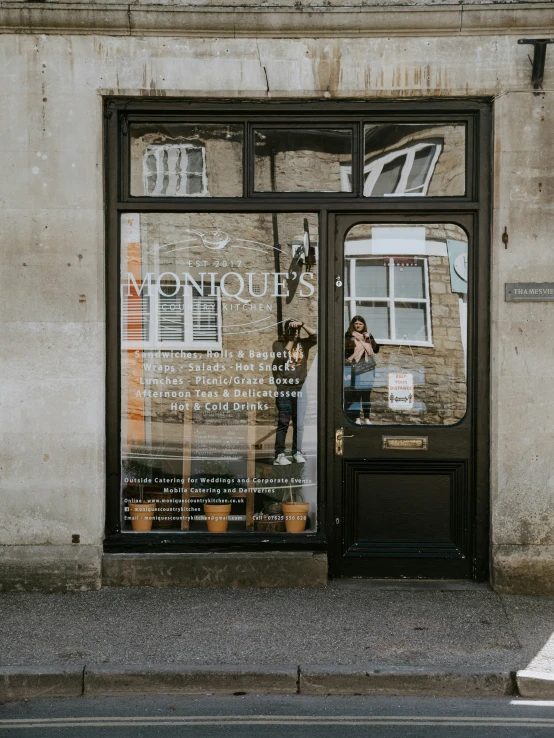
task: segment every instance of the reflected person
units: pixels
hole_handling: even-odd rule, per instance
[[[278,420],[275,447],[274,465],[289,465],[293,462],[286,456],[286,436],[291,422],[293,427],[292,456],[296,463],[305,463],[306,459],[302,449],[304,422],[307,406],[307,390],[304,385],[307,376],[309,351],[317,342],[316,330],[300,321],[289,319],[284,322],[282,335],[273,345],[273,351],[281,356],[274,359],[273,371],[276,387],[276,402],[278,413]],[[306,334],[303,338],[302,331]]]
[[[348,418],[360,425],[370,425],[371,391],[375,381],[375,356],[379,351],[379,347],[373,336],[368,330],[365,319],[360,315],[354,315],[345,334],[345,363],[344,380],[345,410]]]

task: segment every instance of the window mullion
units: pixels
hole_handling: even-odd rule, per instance
[[[426,305],[425,312],[426,316],[427,336],[427,340],[432,344],[432,326],[431,315],[430,292],[430,288],[428,266],[428,259],[424,259],[424,275],[425,295]]]
[[[394,258],[389,257],[389,304],[390,326],[390,332],[391,340],[396,340],[396,322],[395,318],[394,279]]]

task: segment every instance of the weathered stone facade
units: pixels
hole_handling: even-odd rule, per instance
[[[100,586],[105,504],[105,222],[103,130],[104,95],[270,100],[415,100],[424,108],[429,98],[490,99],[494,115],[493,220],[490,239],[491,263],[491,568],[493,582],[504,591],[552,593],[554,578],[554,479],[552,468],[553,429],[551,304],[505,304],[504,283],[515,281],[554,281],[551,245],[554,95],[554,79],[549,50],[542,89],[532,90],[527,46],[517,45],[517,39],[554,36],[554,9],[551,3],[395,3],[354,5],[338,2],[324,8],[286,1],[273,8],[249,2],[222,7],[207,3],[187,4],[6,3],[0,9],[0,56],[6,70],[0,121],[4,175],[0,187],[3,244],[0,277],[2,368],[1,490],[4,504],[0,528],[2,588],[78,589]],[[435,323],[432,334],[439,338],[445,325]],[[507,228],[508,249],[500,238]],[[439,306],[455,310],[451,301]]]

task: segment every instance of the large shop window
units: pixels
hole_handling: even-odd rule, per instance
[[[296,522],[304,532],[317,529],[317,263],[315,257],[318,229],[317,214],[130,213],[121,218],[121,383],[122,530],[175,529],[192,533],[225,527],[228,533],[250,531],[283,533]]]

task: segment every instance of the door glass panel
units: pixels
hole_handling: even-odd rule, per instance
[[[318,216],[311,213],[130,213],[121,217],[121,530],[137,532],[139,510],[135,505],[149,505],[145,530],[169,529],[186,533],[207,533],[209,523],[226,523],[228,533],[292,533],[291,523],[313,532],[317,526],[317,424]]]
[[[243,125],[195,124],[169,124],[161,125],[131,124],[131,176],[130,191],[132,196],[173,197],[241,197],[243,193],[242,177],[243,139]]]
[[[421,125],[405,124],[365,125],[364,182],[364,195],[373,197],[390,196],[460,196],[465,194],[466,127],[461,124],[427,124]]]
[[[278,129],[260,128],[254,130],[255,160],[255,190],[259,192],[299,192],[303,191],[338,192],[352,192],[352,132],[347,129]]]
[[[344,332],[343,410],[349,421],[359,425],[382,424],[426,424],[451,425],[460,421],[466,413],[466,400],[468,261],[468,240],[466,232],[455,224],[411,224],[407,225],[365,224],[355,225],[347,234],[344,246],[344,267],[351,289],[345,295]]]

